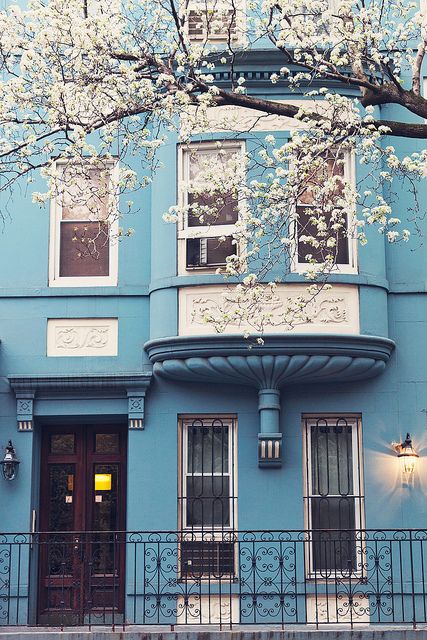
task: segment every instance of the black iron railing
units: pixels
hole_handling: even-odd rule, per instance
[[[408,624],[427,623],[427,529],[402,530],[290,531],[82,532],[22,534],[1,534],[0,539],[0,623],[9,626],[41,624],[58,626],[81,625],[235,625],[327,625]]]

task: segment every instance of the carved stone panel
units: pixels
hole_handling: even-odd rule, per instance
[[[205,123],[207,130],[213,133],[237,132],[241,133],[243,131],[251,132],[280,131],[290,131],[303,128],[307,126],[302,122],[291,117],[268,114],[264,112],[256,112],[248,108],[233,106],[225,106],[223,107],[212,107],[207,109],[207,122]],[[323,104],[321,100],[287,100],[286,104],[292,105],[298,107],[312,108],[321,115],[327,111],[328,107]],[[192,130],[193,135],[204,131],[195,125]]]
[[[223,297],[224,288],[216,285],[208,286],[182,288],[179,293],[179,335],[204,335],[216,333],[214,325],[206,320],[209,316],[221,317],[221,310],[232,318],[225,327],[224,334],[261,333],[312,333],[359,334],[359,309],[358,286],[334,284],[331,290],[319,292],[308,304],[304,311],[304,319],[296,321],[293,327],[285,322],[286,310],[293,305],[291,301],[307,294],[304,285],[285,284],[278,285],[274,295],[270,297],[267,303],[269,313],[267,319],[265,313],[262,317],[262,326],[257,325],[257,314],[254,315],[251,325],[234,317],[233,312],[233,302],[227,302],[227,296]]]
[[[48,319],[47,334],[47,355],[55,357],[68,356],[116,356],[118,352],[118,318],[99,318],[59,319]]]

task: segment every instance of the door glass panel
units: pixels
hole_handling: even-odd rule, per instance
[[[115,454],[119,453],[119,433],[108,434],[102,433],[96,433],[95,436],[95,453],[108,453]]]
[[[116,571],[117,565],[114,532],[117,528],[118,522],[118,464],[95,464],[93,482],[94,494],[92,530],[95,532],[91,546],[91,560],[94,574],[111,574]]]
[[[75,450],[75,434],[71,433],[72,434],[52,434],[50,437],[50,454],[74,454]]]
[[[73,464],[54,464],[49,466],[49,532],[65,532],[74,530],[74,506],[73,501],[75,469]],[[72,544],[70,544],[70,537],[62,533],[49,536],[48,547],[48,575],[63,575],[72,573]]]

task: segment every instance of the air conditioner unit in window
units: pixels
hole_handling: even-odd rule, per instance
[[[226,237],[192,238],[186,240],[186,265],[187,269],[206,267],[217,267],[225,265],[227,256],[236,255],[237,251],[236,244],[233,244],[233,239],[231,235]]]
[[[181,542],[181,575],[188,578],[193,577],[209,576],[219,578],[223,576],[229,576],[234,574],[234,559],[235,547],[234,542],[217,542],[213,540],[204,540],[200,541],[185,541]]]
[[[236,37],[236,20],[235,11],[231,10],[208,9],[202,8],[199,10],[194,9],[189,11],[188,18],[188,35],[191,41],[199,41],[206,40],[220,42],[226,42],[230,39],[234,40]]]

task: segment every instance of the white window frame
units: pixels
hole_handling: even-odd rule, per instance
[[[109,276],[60,276],[60,225],[62,218],[62,208],[59,195],[51,199],[50,208],[50,225],[49,248],[49,287],[86,287],[117,286],[118,274],[118,241],[111,238],[117,237],[119,227],[118,216],[114,216],[109,223],[110,234],[109,245]],[[119,170],[117,161],[109,161],[105,163],[108,168],[115,184],[118,184],[118,174]],[[66,166],[67,161],[58,161],[55,166],[58,168]],[[117,195],[116,193],[118,211],[118,192]]]
[[[185,34],[191,43],[199,45],[207,44],[218,45],[227,45],[229,38],[228,32],[223,36],[219,33],[208,36],[206,27],[206,23],[203,23],[203,35],[199,38],[192,38],[189,31],[189,12],[196,11],[202,14],[206,11],[218,9],[219,10],[228,10],[233,8],[227,0],[189,0],[187,8],[187,18],[185,26]],[[235,0],[236,7],[235,26],[236,31],[234,36],[231,34],[230,42],[235,46],[242,46],[247,42],[246,33],[246,0]]]
[[[197,527],[187,524],[186,520],[187,514],[187,508],[180,509],[179,520],[179,526],[182,531],[196,532],[221,531],[232,531],[236,530],[237,516],[237,416],[230,414],[198,414],[196,415],[187,415],[179,417],[180,441],[182,444],[180,454],[180,478],[179,482],[180,490],[180,497],[186,506],[187,490],[188,460],[188,427],[192,426],[195,421],[206,422],[211,425],[214,420],[221,420],[229,429],[229,435],[228,468],[230,494],[229,501],[230,525],[218,527],[220,526],[209,525]],[[194,472],[191,476],[202,477],[202,475],[216,476],[220,477],[224,475],[220,473],[204,474]]]
[[[358,274],[357,238],[347,235],[349,259],[348,264],[335,264],[331,270],[331,274]],[[298,237],[297,220],[292,226],[292,234],[295,239],[294,255],[292,256],[291,271],[299,273],[305,273],[310,266],[310,263],[304,262],[299,262],[298,251]],[[344,181],[355,186],[356,178],[355,157],[353,153],[349,152],[344,152]],[[356,216],[355,210],[347,211],[347,234],[349,231]],[[301,204],[300,206],[309,209],[311,205],[305,205]]]
[[[178,529],[181,534],[182,542],[190,541],[221,542],[234,542],[233,532],[237,531],[238,497],[237,446],[238,421],[236,414],[219,414],[191,414],[178,416],[178,494],[179,498],[178,511]],[[187,501],[188,449],[188,428],[196,421],[205,421],[211,425],[215,419],[220,420],[228,426],[229,430],[228,464],[229,472],[229,504],[230,522],[228,526],[209,525],[203,526],[193,526],[187,524]],[[238,557],[238,545],[235,543],[233,576],[237,575],[239,558]],[[215,577],[210,575],[202,576],[203,580],[215,581]],[[231,535],[229,539],[223,540],[223,536]],[[181,575],[181,560],[180,558],[179,574]],[[220,477],[222,474],[213,474]],[[220,578],[225,578],[226,574]]]
[[[186,215],[180,215],[178,220],[177,231],[178,275],[189,275],[199,272],[215,274],[217,270],[220,266],[207,266],[187,267],[186,262],[186,239],[211,238],[233,235],[236,228],[235,224],[219,225],[202,225],[193,227],[189,227],[186,219]],[[226,151],[229,150],[234,150],[238,153],[245,154],[245,143],[242,141],[214,140],[216,141],[206,141],[178,146],[178,202],[181,207],[185,207],[188,203],[188,191],[187,187],[189,183],[191,157],[197,150],[218,151],[217,142],[221,142],[221,149]],[[237,245],[237,253],[239,253],[239,245]]]
[[[302,419],[304,487],[304,518],[305,528],[308,532],[312,532],[311,511],[311,503],[310,498],[318,496],[312,492],[311,430],[318,420],[330,420],[332,425],[339,419],[345,419],[348,425],[352,427],[353,491],[350,497],[355,497],[355,532],[360,531],[359,538],[356,542],[356,568],[350,575],[349,579],[362,577],[364,552],[363,533],[365,526],[364,493],[363,464],[362,433],[362,420],[360,414],[332,413],[325,414],[320,413],[316,414],[303,414]],[[313,564],[313,542],[310,538],[305,545],[305,556],[306,578],[322,580],[322,571],[315,571]],[[341,577],[340,571],[331,569],[332,575],[339,575],[341,580],[345,579],[346,573]],[[353,490],[357,488],[360,495]],[[339,497],[331,493],[331,497]]]

